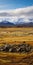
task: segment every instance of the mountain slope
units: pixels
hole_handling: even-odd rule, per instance
[[[18,25],[17,23],[16,26],[21,27],[33,27],[33,22],[25,23],[26,22],[21,23],[21,21]]]
[[[2,21],[1,23],[0,21],[0,26],[14,26],[14,23],[6,21]]]
[[[3,21],[1,22],[0,23],[0,27],[14,27],[12,26],[19,27],[33,27],[33,22],[26,22],[28,23],[20,21],[19,21],[15,23],[14,23],[7,21]]]

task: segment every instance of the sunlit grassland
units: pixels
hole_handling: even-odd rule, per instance
[[[4,43],[2,42],[9,43],[23,43],[21,42],[26,41],[27,44],[27,42],[32,44],[33,42],[33,28],[0,28],[0,43]]]
[[[33,45],[33,28],[0,28],[0,47],[2,44],[2,47],[5,43],[14,44],[19,44],[20,42],[20,44],[24,42],[27,44],[29,43],[29,44]],[[3,52],[0,52],[0,65],[33,65],[33,52],[28,54],[29,53],[13,53],[5,52],[7,53]]]
[[[33,65],[33,57],[33,53],[27,54],[20,53],[22,54],[18,53],[5,53],[1,52],[0,55],[0,64],[1,64],[5,65],[4,64],[8,65],[6,64],[13,65],[13,63],[16,64],[17,62],[17,65],[21,65],[19,64],[24,65],[22,64],[26,65],[24,64],[28,65],[32,65],[30,63],[32,63],[32,64]]]

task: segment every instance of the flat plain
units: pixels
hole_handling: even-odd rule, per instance
[[[26,28],[22,27],[24,28],[19,28],[15,27],[17,28],[0,28],[0,46],[4,45],[5,43],[8,44],[20,44],[26,42],[24,43],[29,44],[33,46],[33,27],[28,27]],[[29,53],[11,53],[5,52],[7,53],[3,52],[0,52],[0,65],[33,65],[33,52]]]

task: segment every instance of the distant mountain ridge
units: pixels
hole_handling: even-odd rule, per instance
[[[5,27],[10,26],[14,26],[14,23],[7,21],[2,21],[1,23],[0,21],[0,26],[7,26]]]
[[[19,21],[15,23],[13,22],[14,23],[7,21],[3,21],[1,22],[0,23],[0,27],[14,27],[12,26],[19,27],[33,27],[33,22],[28,22],[26,23],[27,22],[22,22],[20,21],[19,23]]]
[[[29,23],[24,23],[16,25],[19,27],[33,27],[33,22],[27,22]]]

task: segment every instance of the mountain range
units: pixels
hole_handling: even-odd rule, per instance
[[[0,22],[0,27],[3,27],[14,26],[14,23],[12,23],[8,21],[4,21]]]
[[[14,23],[7,21],[3,21],[1,22],[0,23],[0,27],[14,27],[12,26],[17,27],[33,27],[33,22],[28,22],[26,23],[27,22],[22,22],[20,21],[19,23],[19,21],[15,23],[13,22]]]

